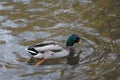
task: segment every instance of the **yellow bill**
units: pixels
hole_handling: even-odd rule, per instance
[[[81,46],[82,46],[82,44],[79,40],[78,44]]]

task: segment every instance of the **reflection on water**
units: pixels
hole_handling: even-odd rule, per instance
[[[119,52],[120,54],[120,36],[119,38],[120,31],[119,24],[120,26],[119,20],[120,16],[119,14],[120,12],[119,7],[120,3],[119,0],[82,0],[53,0],[51,1],[47,0],[43,1],[25,0],[4,0],[0,2],[0,80],[57,80],[86,80],[120,80],[120,65],[119,61],[120,57]],[[80,47],[81,52],[75,55],[71,54],[66,58],[48,60],[47,59],[45,63],[38,67],[33,66],[39,59],[30,58],[30,56],[25,50],[26,46],[32,45],[45,40],[55,40],[60,42],[64,44],[69,35],[73,33],[77,33],[76,34],[80,35],[82,44],[84,46]]]

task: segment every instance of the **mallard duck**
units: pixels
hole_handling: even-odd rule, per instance
[[[70,48],[76,43],[79,43],[77,44],[82,45],[80,42],[80,37],[78,35],[74,34],[73,34],[67,39],[66,44],[66,46],[64,46],[59,43],[55,41],[45,41],[41,43],[39,43],[33,46],[29,46],[26,50],[34,57],[36,58],[40,58],[42,59],[38,62],[37,62],[35,66],[37,66],[41,64],[47,59],[59,58],[64,57],[69,55]]]

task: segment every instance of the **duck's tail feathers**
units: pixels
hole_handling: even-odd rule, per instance
[[[28,47],[26,50],[32,55],[37,55],[39,52],[35,49],[32,47]]]

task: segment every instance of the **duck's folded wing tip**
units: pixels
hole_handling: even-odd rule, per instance
[[[39,52],[35,49],[32,47],[27,47],[29,48],[24,49],[32,55],[37,55]]]

